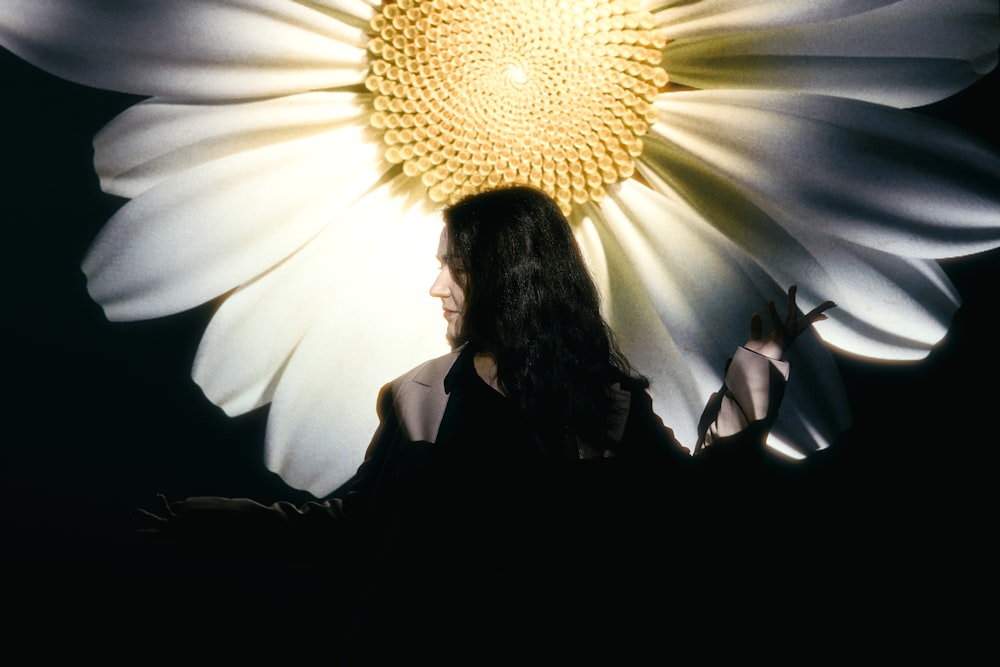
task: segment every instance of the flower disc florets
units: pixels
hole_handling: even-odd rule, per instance
[[[527,183],[545,190],[568,213],[574,203],[601,202],[607,185],[629,177],[643,148],[641,139],[657,116],[651,103],[669,79],[660,65],[665,41],[648,12],[640,11],[637,0],[401,0],[386,4],[371,22],[374,34],[368,48],[374,58],[365,86],[375,94],[371,125],[382,132],[388,161],[402,164],[406,174],[421,178],[432,200],[449,203],[468,193],[507,183]]]

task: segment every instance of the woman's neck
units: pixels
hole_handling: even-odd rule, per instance
[[[487,384],[502,395],[506,393],[500,388],[497,377],[497,369],[494,357],[485,352],[475,352],[473,361],[475,370],[478,376]]]

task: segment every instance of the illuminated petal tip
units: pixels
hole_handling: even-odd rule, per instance
[[[641,137],[648,131],[654,98],[669,80],[661,65],[664,38],[638,0],[589,1],[533,0],[487,3],[476,0],[399,0],[386,4],[370,23],[373,34],[368,48],[374,59],[365,85],[374,95],[371,125],[382,134],[386,160],[402,165],[406,174],[420,179],[434,202],[453,202],[466,194],[502,184],[525,183],[538,187],[554,198],[568,215],[573,206],[602,200],[607,186],[630,177],[642,148]]]

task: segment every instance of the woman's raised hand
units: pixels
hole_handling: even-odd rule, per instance
[[[816,322],[826,319],[824,311],[837,306],[833,301],[825,301],[799,318],[796,303],[796,286],[792,285],[788,291],[786,318],[782,320],[778,314],[774,301],[769,301],[768,308],[772,322],[773,330],[766,336],[762,336],[762,319],[757,313],[751,319],[750,338],[744,346],[750,350],[774,359],[781,359],[797,337]]]

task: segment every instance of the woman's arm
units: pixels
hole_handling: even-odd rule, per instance
[[[763,336],[761,318],[756,313],[751,320],[749,340],[736,353],[728,365],[722,388],[710,397],[699,423],[699,438],[694,450],[696,454],[720,440],[742,434],[752,426],[754,438],[762,440],[772,425],[781,403],[790,367],[783,357],[796,338],[816,322],[827,318],[823,312],[836,305],[828,300],[800,317],[795,303],[796,289],[794,285],[788,289],[786,318],[781,319],[773,300],[767,304],[773,327],[769,335]]]

